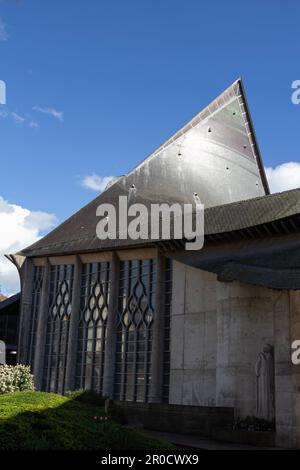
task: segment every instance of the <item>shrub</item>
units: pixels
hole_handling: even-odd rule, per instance
[[[0,365],[0,394],[19,391],[30,391],[34,390],[33,376],[30,372],[30,367],[19,364],[15,366],[4,365]]]
[[[105,404],[106,397],[104,397],[93,390],[78,390],[76,391],[67,391],[65,394],[67,397],[78,402],[101,406],[103,407]]]

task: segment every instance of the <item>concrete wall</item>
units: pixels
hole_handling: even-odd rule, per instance
[[[232,408],[200,407],[196,406],[143,403],[120,401],[114,400],[112,407],[112,417],[114,414],[114,409],[117,409],[126,422],[134,426],[141,427],[158,431],[186,434],[204,435],[213,437],[215,429],[225,429],[232,424],[234,417]]]
[[[255,416],[256,400],[256,379],[254,369],[257,356],[265,343],[273,344],[275,352],[275,377],[277,444],[291,446],[295,409],[295,396],[293,402],[293,393],[299,393],[299,383],[292,375],[291,352],[291,317],[289,292],[262,288],[237,282],[227,283],[218,282],[214,274],[199,270],[174,261],[172,313],[171,320],[171,360],[170,403],[209,406],[226,406],[235,407],[237,417]],[[298,419],[300,426],[300,415]]]
[[[171,363],[170,386],[170,403],[177,404],[216,406],[216,373],[217,313],[216,290],[216,280],[215,275],[189,267],[174,261],[173,278],[173,290],[171,324]]]
[[[238,416],[242,417],[255,414],[256,402],[256,378],[254,370],[258,353],[262,350],[264,344],[269,343],[275,346],[274,341],[274,309],[281,293],[272,290],[239,283],[222,283],[216,282],[217,310],[217,337],[216,400],[218,406],[234,406]]]
[[[292,375],[292,385],[291,389],[292,409],[292,445],[295,447],[300,448],[300,365],[291,365]],[[298,291],[296,292],[291,292],[290,296],[291,312],[291,341],[300,340],[300,292]]]

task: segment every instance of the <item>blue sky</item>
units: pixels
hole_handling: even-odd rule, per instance
[[[86,176],[96,174],[101,177],[124,174],[236,79],[242,75],[265,166],[274,167],[287,162],[299,162],[300,106],[291,104],[291,83],[299,77],[300,3],[296,1],[257,1],[143,0],[1,0],[0,5],[0,78],[7,84],[7,107],[0,107],[1,178],[0,195],[8,204],[18,205],[35,214],[39,211],[56,215],[55,221],[61,221],[98,194],[81,184]],[[48,227],[46,222],[44,227],[35,227],[38,234]]]

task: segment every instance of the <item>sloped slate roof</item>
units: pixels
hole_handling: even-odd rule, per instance
[[[207,209],[205,212],[205,234],[215,234],[234,231],[261,225],[281,220],[291,216],[300,215],[300,187],[299,189],[291,190],[262,197],[260,197]]]
[[[205,209],[205,235],[219,234],[241,230],[274,222],[287,219],[288,217],[300,216],[300,189],[294,189],[289,191],[218,206]],[[66,222],[69,236],[65,241],[65,234],[63,230],[54,231],[43,239],[42,247],[40,241],[19,253],[26,256],[38,256],[68,254],[82,252],[88,252],[137,246],[143,246],[147,244],[153,244],[156,240],[99,240],[96,236],[95,230],[90,236],[84,236],[76,239],[78,223],[88,224],[88,213],[94,215],[96,210],[96,205],[93,200],[88,210],[83,210],[82,214],[78,213]],[[83,224],[83,232],[86,233],[85,228]],[[150,201],[143,201],[147,205]]]

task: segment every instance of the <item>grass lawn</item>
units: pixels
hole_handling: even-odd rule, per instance
[[[0,449],[26,450],[31,449],[91,449],[120,450],[129,449],[133,450],[170,449],[174,448],[169,444],[146,436],[139,432],[129,429],[110,419],[106,421],[100,419],[104,414],[104,409],[98,405],[80,401],[72,396],[68,397],[50,393],[38,392],[17,392],[0,395]]]

